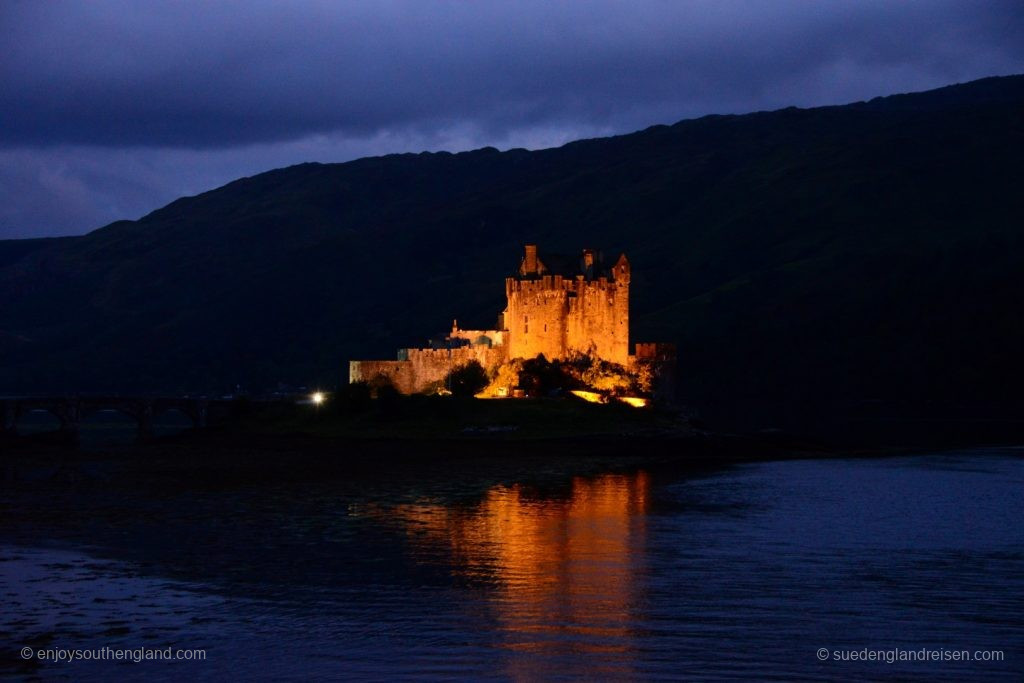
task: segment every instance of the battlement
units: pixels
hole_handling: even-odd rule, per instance
[[[611,279],[605,275],[588,281],[583,275],[578,275],[572,278],[566,278],[559,275],[545,275],[535,279],[524,279],[513,277],[506,278],[506,296],[532,296],[557,295],[565,291],[571,296],[577,296],[585,290],[595,290],[612,292],[624,288],[628,283]]]
[[[459,347],[457,348],[403,348],[398,350],[397,357],[399,361],[423,360],[429,362],[449,359],[466,347]]]
[[[676,358],[676,348],[675,344],[662,342],[637,342],[635,346],[635,360],[663,361],[674,361]]]

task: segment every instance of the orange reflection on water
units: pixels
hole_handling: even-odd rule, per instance
[[[512,649],[629,652],[631,613],[639,598],[635,576],[643,551],[649,483],[647,473],[573,479],[568,497],[548,498],[533,495],[521,485],[495,487],[487,491],[480,503],[468,509],[438,505],[408,505],[396,511],[407,524],[413,543],[448,548],[455,573],[493,585],[492,612],[505,639],[503,645]]]

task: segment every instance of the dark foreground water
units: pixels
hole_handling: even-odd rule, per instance
[[[0,671],[19,676],[81,680],[215,678],[293,679],[345,678],[652,679],[819,679],[1022,680],[1024,665],[1024,451],[1007,449],[866,460],[794,461],[752,464],[700,476],[667,466],[572,474],[573,465],[534,462],[517,469],[466,473],[460,465],[340,482],[138,490],[103,492],[104,471],[79,473],[56,493],[17,481],[32,497],[6,490],[0,575],[2,639],[13,658]],[[203,649],[205,661],[142,662],[18,660],[21,649]],[[937,657],[941,661],[898,661],[901,653]],[[897,661],[848,661],[848,653]]]

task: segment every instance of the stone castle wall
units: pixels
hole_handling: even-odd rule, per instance
[[[637,342],[635,346],[635,354],[630,357],[630,368],[635,371],[645,370],[649,373],[651,381],[650,389],[655,399],[672,402],[675,398],[675,391],[678,379],[677,374],[677,352],[675,344],[658,342],[652,343]]]
[[[415,392],[416,383],[411,364],[407,361],[359,360],[351,360],[349,364],[349,383],[364,382],[374,383],[383,380],[388,380],[399,392],[407,394]]]
[[[602,278],[592,282],[581,282],[577,297],[570,299],[567,320],[567,352],[592,352],[601,359],[625,365],[629,358],[628,319],[628,284],[608,281]]]
[[[507,308],[504,314],[510,358],[532,358],[542,354],[549,360],[564,357],[566,352],[566,327],[565,322],[568,311],[569,291],[574,281],[557,276],[545,276],[536,280],[518,280],[510,277],[506,282]]]
[[[635,346],[635,356],[636,360],[661,361],[674,361],[676,358],[676,345],[672,343],[658,342],[637,342]]]
[[[493,371],[506,360],[505,347],[480,344],[449,349],[402,349],[399,353],[402,359],[389,361],[357,360],[349,361],[349,383],[363,381],[373,383],[387,378],[400,392],[407,394],[427,391],[434,385],[444,381],[450,372],[475,360],[488,372]]]
[[[626,365],[629,356],[628,279],[612,280],[604,278],[588,281],[580,277],[574,279],[546,275],[535,280],[506,279],[508,306],[505,315],[510,358],[532,358],[542,353],[548,359],[564,358],[573,352],[594,352],[602,359]]]

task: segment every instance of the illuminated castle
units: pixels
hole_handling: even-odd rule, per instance
[[[575,352],[589,354],[600,359],[625,365],[629,360],[629,299],[630,265],[624,253],[610,270],[604,269],[600,253],[587,248],[575,263],[555,257],[549,258],[550,266],[538,257],[536,245],[527,245],[517,274],[506,279],[507,306],[502,317],[507,336],[509,358],[532,358],[542,354],[549,359],[562,359]]]
[[[461,330],[455,322],[445,338],[432,341],[430,348],[399,348],[397,361],[350,361],[349,382],[387,379],[402,393],[424,392],[436,387],[452,370],[475,360],[491,375],[502,364],[512,359],[529,359],[542,355],[549,360],[564,359],[576,354],[587,354],[594,358],[627,366],[637,362],[666,361],[674,357],[674,348],[665,344],[636,344],[636,356],[629,355],[629,301],[630,263],[623,253],[610,268],[605,266],[601,253],[591,249],[584,249],[580,257],[539,256],[536,245],[527,245],[518,269],[505,283],[507,305],[494,330]]]

